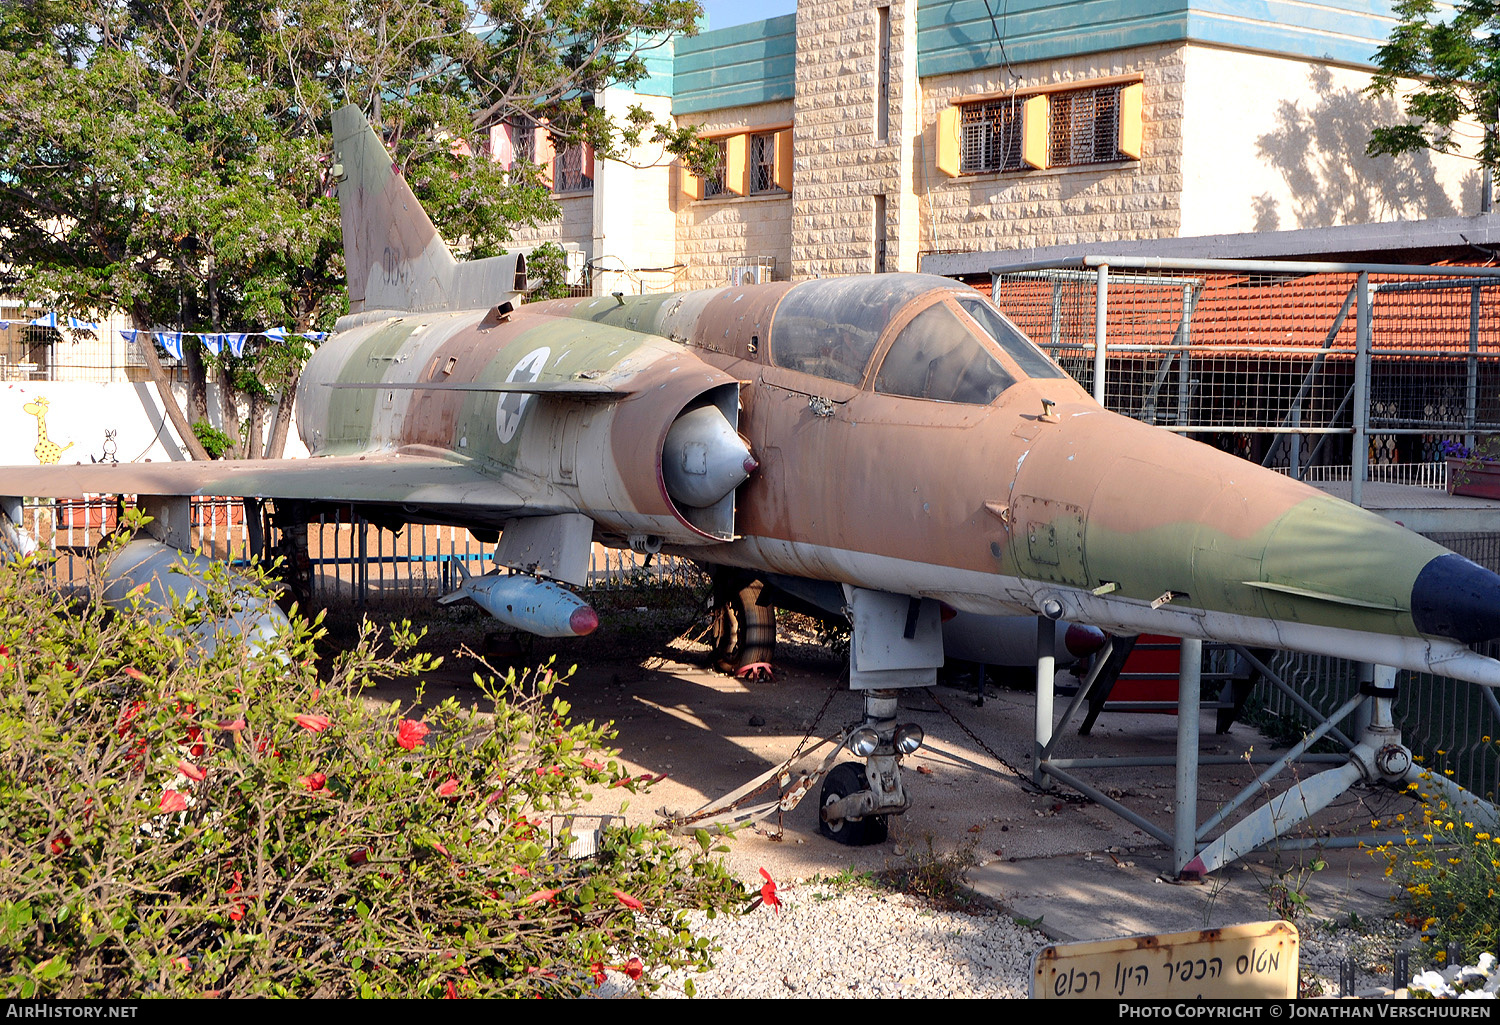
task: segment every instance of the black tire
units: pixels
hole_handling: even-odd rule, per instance
[[[819,830],[822,835],[844,846],[866,846],[884,842],[888,835],[888,822],[886,815],[869,815],[857,820],[845,819],[834,822],[823,821],[820,814]],[[855,793],[868,789],[864,765],[854,762],[844,762],[835,766],[825,778],[821,793],[820,808]]]
[[[720,603],[715,611],[713,665],[726,675],[734,675],[748,665],[771,662],[774,657],[776,634],[774,606],[763,606],[759,604],[763,584],[757,581],[748,584]]]

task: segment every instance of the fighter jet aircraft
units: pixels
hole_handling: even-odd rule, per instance
[[[515,255],[456,262],[362,115],[352,106],[336,113],[334,147],[352,309],[302,373],[297,419],[309,460],[0,468],[0,508],[17,521],[18,496],[145,495],[163,542],[185,548],[186,495],[238,495],[287,502],[356,504],[372,521],[456,524],[498,541],[496,563],[519,573],[466,579],[464,594],[538,632],[579,633],[597,620],[563,585],[584,583],[592,543],[670,552],[845,612],[853,626],[850,685],[865,692],[867,720],[847,744],[867,765],[836,769],[824,784],[821,814],[827,834],[849,843],[883,837],[885,816],[908,807],[898,759],[922,743],[920,729],[896,724],[898,690],[932,683],[943,656],[941,612],[1037,616],[1131,634],[1146,632],[1310,651],[1500,686],[1500,665],[1466,646],[1500,634],[1500,577],[1391,522],[1225,453],[1106,411],[974,289],[938,276],[886,274],[639,296],[611,296],[524,303],[524,259]]]

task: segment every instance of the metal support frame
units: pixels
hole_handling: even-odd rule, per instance
[[[1100,675],[1101,658],[1057,722],[1053,722],[1052,681],[1048,659],[1053,631],[1038,630],[1038,687],[1034,779],[1045,788],[1055,779],[1124,819],[1171,850],[1174,873],[1185,878],[1196,877],[1208,852],[1213,851],[1208,872],[1250,851],[1228,838],[1236,830],[1245,830],[1244,823],[1227,829],[1214,841],[1208,839],[1242,807],[1266,793],[1267,785],[1293,763],[1322,765],[1332,779],[1319,788],[1326,807],[1335,782],[1347,787],[1377,771],[1368,767],[1371,731],[1391,733],[1390,708],[1394,672],[1385,667],[1372,667],[1366,676],[1371,681],[1330,715],[1323,716],[1253,654],[1238,645],[1232,648],[1319,724],[1296,745],[1281,755],[1203,756],[1199,753],[1203,641],[1184,638],[1179,663],[1178,719],[1175,757],[1124,757],[1056,758],[1053,751],[1066,724],[1083,705]],[[1151,822],[1077,776],[1076,770],[1173,766],[1176,775],[1172,828]],[[1197,791],[1201,765],[1264,765],[1257,777],[1201,824],[1197,823]],[[1299,781],[1292,789],[1254,812],[1251,817],[1271,824],[1272,836],[1283,819],[1281,808],[1297,805],[1303,783]],[[1383,842],[1385,838],[1295,840],[1276,837],[1279,848],[1289,850],[1315,846],[1334,847]],[[1325,736],[1348,748],[1350,755],[1312,755],[1308,750]],[[1361,739],[1353,742],[1336,724],[1353,715],[1350,731]],[[1299,825],[1305,816],[1284,815],[1289,827]],[[1464,794],[1466,800],[1481,806],[1478,800]]]

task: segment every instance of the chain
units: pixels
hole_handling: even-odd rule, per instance
[[[1032,781],[1031,774],[1015,767],[995,751],[946,706],[941,701],[933,689],[929,689],[929,695],[937,706],[976,744],[1005,769],[1017,778],[1023,789],[1035,794],[1072,804],[1083,804],[1090,803],[1086,797],[1073,793],[1061,793],[1051,790],[1045,790]]]

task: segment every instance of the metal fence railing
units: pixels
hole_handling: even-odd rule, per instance
[[[371,599],[399,595],[438,597],[454,589],[459,578],[454,564],[462,564],[470,574],[482,574],[492,568],[493,545],[482,544],[462,528],[410,524],[398,535],[358,517],[323,515],[308,525],[307,540],[312,596],[320,604],[349,600],[360,605]],[[117,526],[117,506],[113,500],[95,498],[84,500],[30,501],[23,506],[23,529],[53,558],[52,575],[61,588],[76,589],[87,586],[97,544]],[[611,589],[637,584],[698,586],[702,573],[689,560],[658,554],[649,561],[633,552],[594,546],[589,572],[589,587]],[[250,556],[251,544],[244,504],[236,498],[194,498],[190,507],[194,549],[210,557],[241,564]]]
[[[1105,405],[1132,417],[1200,438],[1268,466],[1283,467],[1304,478],[1313,466],[1348,465],[1356,503],[1371,466],[1439,462],[1445,441],[1474,448],[1500,432],[1500,268],[1398,267],[1379,265],[1090,257],[1060,264],[1003,266],[992,271],[992,300]]]

